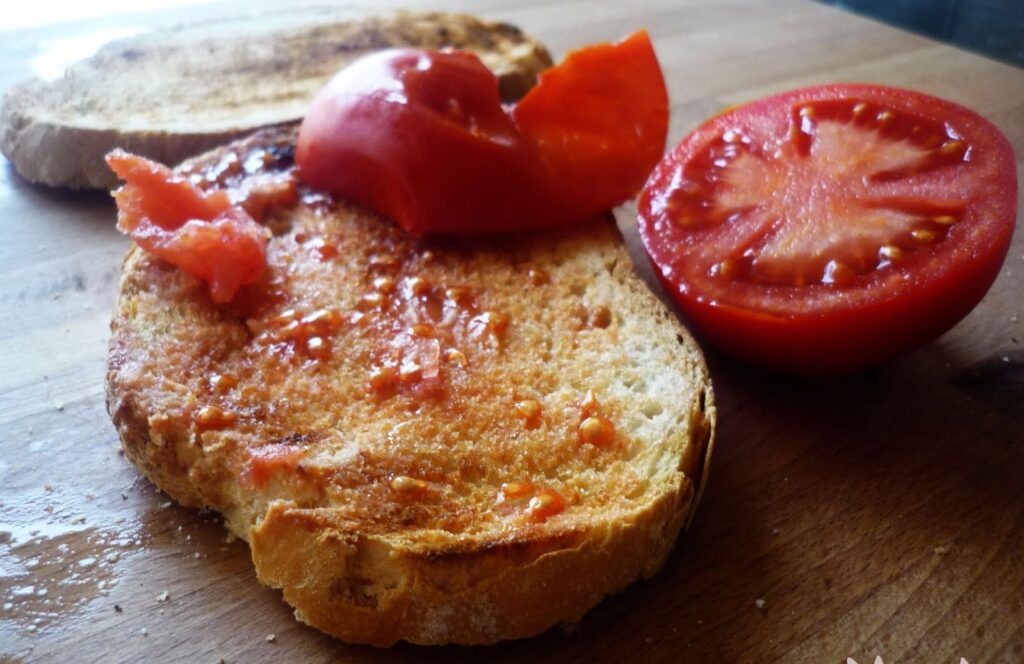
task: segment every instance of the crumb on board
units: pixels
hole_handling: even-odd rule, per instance
[[[160,595],[158,595],[156,599],[158,603],[162,603],[167,601],[170,598],[169,591],[165,589]]]
[[[761,598],[757,598],[754,602],[755,607],[760,610],[764,609],[766,605],[766,603],[765,599]]]
[[[276,640],[276,634],[272,633],[268,634],[267,634],[265,638],[266,642],[275,642]]]

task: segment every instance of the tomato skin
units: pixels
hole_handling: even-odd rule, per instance
[[[299,177],[307,183],[394,219],[402,228],[415,234],[497,232],[543,228],[582,223],[635,195],[664,149],[668,115],[667,95],[658,62],[646,33],[638,33],[618,44],[587,47],[570,55],[564,63],[541,75],[541,82],[509,113],[501,105],[496,77],[471,53],[392,50],[368,56],[341,70],[316,97],[300,129],[296,155]]]
[[[711,118],[677,145],[653,172],[639,200],[639,227],[644,246],[659,278],[686,317],[708,341],[733,356],[773,370],[804,375],[842,374],[860,370],[892,359],[941,335],[971,311],[993,283],[1009,248],[1016,217],[1017,184],[1012,150],[1006,138],[984,118],[956,104],[915,92],[882,86],[849,84],[802,89],[763,99]],[[943,240],[916,250],[897,263],[859,276],[845,289],[819,283],[784,286],[717,280],[706,271],[709,238],[714,241],[713,232],[682,229],[659,204],[673,188],[673,178],[711,143],[732,127],[755,133],[764,125],[781,139],[791,110],[816,101],[850,98],[867,101],[952,127],[970,145],[969,158],[907,179],[914,192],[938,191],[964,204],[963,218],[950,227]]]
[[[971,311],[993,283],[1006,253],[1004,249],[986,257],[970,270],[935,283],[930,291],[917,297],[902,295],[867,307],[834,311],[827,314],[781,316],[723,304],[702,302],[680,296],[673,284],[659,275],[659,280],[687,318],[716,347],[737,358],[772,370],[804,376],[840,375],[851,373],[889,361],[934,339],[953,326]]]
[[[301,127],[296,153],[299,177],[305,182],[394,219],[412,233],[510,230],[524,226],[535,227],[553,224],[560,213],[537,153],[518,131],[501,106],[496,78],[474,55],[466,53],[432,53],[409,50],[389,50],[363,58],[339,72],[317,96]],[[481,219],[480,210],[487,211],[487,219]]]

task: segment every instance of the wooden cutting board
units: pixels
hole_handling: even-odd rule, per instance
[[[173,505],[126,464],[105,411],[102,392],[108,321],[121,257],[129,244],[113,230],[114,208],[107,195],[48,190],[26,184],[4,163],[0,169],[0,645],[0,661],[375,662],[425,661],[694,662],[886,662],[1024,662],[1024,236],[1019,232],[992,292],[966,320],[934,343],[875,371],[842,379],[796,380],[756,371],[708,351],[719,404],[720,430],[709,489],[697,518],[660,574],[599,605],[575,629],[488,648],[353,648],[297,623],[277,593],[257,585],[245,543],[227,540],[215,517]],[[545,41],[555,53],[646,26],[652,33],[670,84],[673,142],[722,107],[802,84],[856,80],[908,86],[974,107],[1001,127],[1024,156],[1024,72],[804,0],[694,2],[455,0],[436,4],[515,22]],[[65,50],[99,38],[187,19],[259,10],[271,2],[232,2],[3,34],[0,44],[0,90],[29,75]],[[619,216],[640,268],[646,270],[628,212]]]

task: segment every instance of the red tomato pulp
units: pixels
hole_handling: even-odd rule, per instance
[[[108,165],[126,183],[113,194],[119,209],[118,229],[129,235],[144,250],[175,265],[191,275],[208,283],[211,299],[218,303],[230,302],[241,286],[258,281],[266,266],[265,245],[271,233],[258,223],[242,208],[233,206],[226,190],[203,191],[163,165],[116,149],[105,157]]]

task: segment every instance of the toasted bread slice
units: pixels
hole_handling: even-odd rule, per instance
[[[706,475],[715,418],[711,389],[701,352],[681,325],[636,277],[621,238],[610,218],[572,229],[496,237],[415,239],[386,219],[301,189],[300,203],[274,207],[264,221],[273,232],[264,280],[243,290],[229,305],[212,305],[205,284],[135,248],[126,256],[112,332],[107,388],[108,407],[129,459],[178,502],[221,511],[230,530],[249,542],[260,581],[282,590],[300,620],[347,641],[383,645],[402,640],[423,644],[479,644],[536,634],[555,624],[574,621],[603,597],[658,571],[694,509]],[[178,170],[209,186],[223,185],[225,163],[262,164],[261,171],[228,176],[231,186],[290,169],[294,130],[265,131],[187,163]]]
[[[116,146],[170,164],[261,128],[300,119],[317,91],[342,66],[369,51],[400,46],[439,48],[449,46],[476,52],[498,76],[504,99],[517,99],[534,83],[537,72],[552,64],[545,48],[510,25],[485,21],[463,14],[401,12],[387,16],[359,17],[351,10],[307,8],[197,24],[156,32],[107,44],[94,56],[71,67],[62,78],[49,83],[35,78],[13,87],[5,97],[0,114],[0,148],[24,178],[47,185],[109,189],[117,183],[102,158]]]

